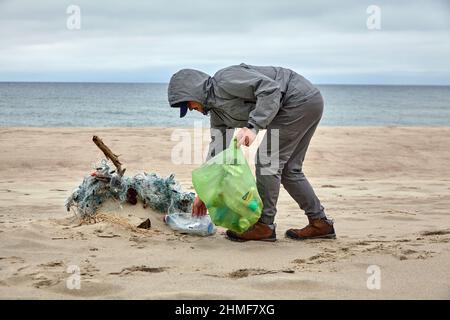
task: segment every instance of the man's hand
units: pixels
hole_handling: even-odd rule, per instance
[[[205,205],[202,201],[197,195],[196,198],[194,200],[192,208],[192,215],[195,216],[203,216],[207,214],[207,209]]]
[[[254,131],[246,127],[240,129],[239,130],[236,136],[237,140],[237,143],[238,147],[242,145],[249,146],[252,144],[256,137],[256,135]]]

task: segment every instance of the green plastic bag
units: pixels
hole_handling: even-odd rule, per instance
[[[205,203],[212,221],[216,225],[221,226],[236,232],[241,233],[248,229],[257,222],[261,215],[262,207],[262,202],[257,190],[255,179],[247,162],[240,148],[238,148],[236,139],[234,138],[232,146],[217,155],[192,172],[192,179],[195,190],[201,200]]]

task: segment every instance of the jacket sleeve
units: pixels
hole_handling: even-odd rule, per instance
[[[211,127],[210,131],[211,135],[211,140],[209,144],[208,152],[206,156],[206,162],[212,158],[216,155],[224,150],[228,145],[232,139],[234,133],[234,129],[227,129],[226,125],[222,122],[219,116],[213,112],[211,112],[210,117],[210,123]]]
[[[281,90],[279,84],[275,81],[261,73],[245,66],[241,66],[237,68],[232,68],[223,71],[218,80],[218,85],[230,95],[245,99],[256,101],[256,108],[250,113],[248,123],[252,125],[257,129],[264,129],[268,126],[280,109],[281,101]]]

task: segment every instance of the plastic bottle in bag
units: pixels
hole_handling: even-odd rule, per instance
[[[192,179],[194,187],[199,197],[205,204],[208,210],[210,216],[215,225],[221,226],[239,233],[243,232],[247,230],[258,221],[261,215],[263,205],[257,189],[256,181],[241,149],[237,147],[237,140],[233,139],[233,146],[226,149],[214,157],[192,172]]]
[[[216,231],[216,226],[212,223],[211,218],[207,215],[199,217],[194,217],[191,213],[178,212],[175,213],[167,214],[164,218],[164,222],[172,229],[179,232],[203,236],[208,236],[214,234]]]

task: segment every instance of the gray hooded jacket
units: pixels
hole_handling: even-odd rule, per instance
[[[216,133],[212,130],[212,139],[208,155],[208,159],[222,150],[225,142],[230,140],[225,133],[229,134],[231,128],[245,127],[248,123],[258,130],[267,128],[281,108],[300,104],[305,100],[319,91],[305,78],[289,69],[269,66],[251,66],[242,63],[219,70],[213,77],[200,71],[191,69],[183,69],[174,74],[170,81],[168,89],[168,99],[171,106],[184,101],[195,101],[201,103],[210,115],[211,128],[220,130],[224,141],[218,141]]]

